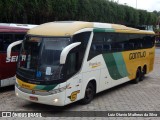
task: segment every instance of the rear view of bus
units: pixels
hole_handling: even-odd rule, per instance
[[[6,86],[13,85],[15,82],[15,76],[14,78],[16,71],[16,63],[18,59],[18,51],[20,50],[20,46],[17,46],[12,49],[12,53],[10,58],[8,58],[6,57],[6,53],[8,45],[15,41],[22,40],[24,37],[29,28],[28,27],[26,24],[25,26],[14,24],[2,24],[1,22],[0,27],[0,87],[4,87]],[[29,26],[32,27],[34,26]]]
[[[98,23],[74,21],[72,22],[54,22],[43,24],[28,31],[28,32],[22,43],[22,47],[18,61],[16,76],[15,92],[18,97],[34,102],[58,106],[63,106],[79,100],[82,100],[83,103],[89,103],[93,98],[95,94],[102,91],[134,79],[138,81],[141,76],[153,70],[154,54],[154,33],[126,27],[126,26],[103,23]],[[23,62],[24,55],[27,57]]]

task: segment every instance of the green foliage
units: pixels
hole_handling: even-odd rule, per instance
[[[160,16],[160,12],[155,11],[153,12],[148,12],[144,10],[138,10],[133,8],[126,5],[121,5],[115,2],[106,0],[20,0],[22,1],[14,0],[0,0],[0,11],[1,15],[0,18],[0,22],[4,22],[19,23],[39,24],[51,21],[74,20],[84,21],[103,22],[114,23],[130,25],[155,25],[156,23],[157,17]]]

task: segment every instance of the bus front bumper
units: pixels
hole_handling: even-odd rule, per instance
[[[16,86],[15,87],[15,93],[17,97],[33,102],[44,104],[58,106],[64,106],[65,104],[64,105],[65,101],[65,92],[63,92],[55,94],[43,96],[39,95],[32,94],[26,93],[22,91]]]

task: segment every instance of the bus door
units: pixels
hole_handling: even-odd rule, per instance
[[[72,78],[71,78],[70,82],[71,81],[70,83],[68,80],[67,85],[69,85],[67,90],[66,91],[66,101],[64,102],[68,103],[73,102],[80,99],[80,93],[81,87],[82,75],[80,74],[81,75],[76,75]]]
[[[67,68],[66,72],[67,76],[72,76],[69,78],[71,79],[67,81],[68,89],[67,87],[66,94],[66,98],[65,103],[68,103],[73,102],[79,99],[80,98],[80,94],[79,94],[81,89],[82,75],[82,74],[78,72],[80,68],[79,61],[79,59],[80,55],[78,51],[74,51],[70,53],[67,58],[67,65],[66,63]]]

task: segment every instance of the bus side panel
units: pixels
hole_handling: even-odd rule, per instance
[[[7,81],[7,79],[15,76],[16,70],[16,62],[18,58],[18,53],[12,53],[11,58],[9,59],[6,58],[6,53],[0,53],[0,79],[3,80]],[[12,80],[11,82],[5,84],[13,84]]]
[[[149,60],[150,58],[149,65],[149,69],[147,69],[147,73],[151,72],[153,70],[154,64],[155,52],[155,48],[154,46],[151,50],[150,48],[149,55]]]
[[[100,92],[99,91],[99,81],[100,73],[100,69],[96,69],[98,70],[90,71],[89,71],[85,73],[83,73],[83,81],[82,85],[83,83],[81,90],[81,98],[84,98],[85,92],[86,89],[88,84],[91,80],[95,80],[96,82],[96,93]]]
[[[99,87],[100,71],[103,66],[105,68],[104,64],[105,65],[102,55],[99,55],[95,57],[88,61],[84,62],[84,64],[82,70],[81,70],[83,74],[83,79],[82,83],[83,85],[81,89],[82,90],[81,94],[82,96],[81,98],[85,97],[84,96],[87,85],[89,82],[89,81],[94,80],[96,81],[96,92],[99,92]]]
[[[81,95],[79,94],[81,94],[82,76],[80,72],[79,74],[77,74],[68,80],[67,79],[66,85],[68,86],[66,90],[65,104],[69,104],[76,101],[81,99]]]
[[[127,51],[122,53],[126,64],[127,70],[128,71],[130,80],[134,79],[136,76],[136,72],[138,67],[142,68],[141,69],[141,71],[146,64],[147,68],[147,73],[153,70],[154,58],[154,48],[150,49],[150,48],[146,49],[136,50],[131,51]]]
[[[141,63],[137,61],[137,58],[130,58],[133,56],[131,55],[137,52],[135,51],[125,51],[127,52],[122,52],[126,65],[127,70],[129,74],[128,76],[130,80],[134,79],[136,74],[136,71],[138,67],[140,64]]]
[[[124,60],[124,59],[121,52],[116,52],[118,53],[107,53],[103,54],[104,61],[106,65],[104,65],[105,67],[105,69],[101,69],[101,73],[100,86],[99,88],[101,89],[100,91],[107,89],[108,89],[115,86],[126,82],[129,81],[128,74]]]
[[[126,82],[129,81],[128,74],[128,70],[127,72],[123,57],[121,52],[117,53],[111,53],[101,54],[97,56],[96,56],[86,63],[84,70],[87,72],[83,74],[83,84],[82,88],[83,92],[82,92],[83,94],[82,99],[84,96],[85,90],[87,85],[90,80],[96,80],[97,86],[97,93],[115,86]]]

